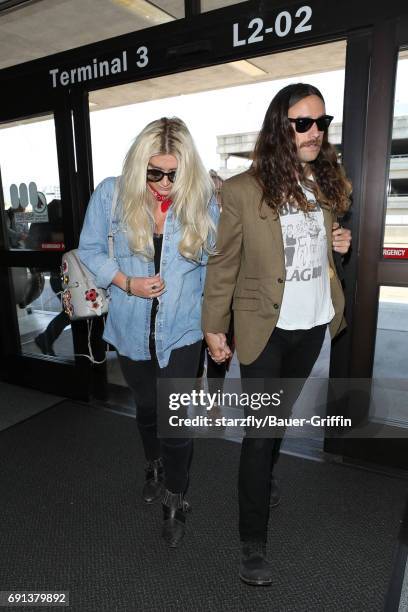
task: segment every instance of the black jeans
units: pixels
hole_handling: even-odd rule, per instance
[[[161,377],[172,378],[188,378],[195,379],[198,367],[201,347],[201,341],[172,351],[168,365],[164,368],[160,368],[157,360],[153,341],[150,342],[151,360],[141,361],[135,361],[119,354],[119,362],[126,382],[133,392],[136,405],[136,419],[143,445],[146,459],[150,461],[162,457],[164,467],[166,488],[175,493],[185,492],[188,484],[188,474],[192,451],[192,440],[179,438],[157,439],[157,378]]]
[[[238,489],[239,497],[239,522],[240,540],[245,541],[266,541],[269,515],[270,485],[273,466],[277,459],[282,438],[251,438],[245,437],[242,443],[240,460]],[[275,328],[261,354],[252,364],[240,366],[242,379],[249,378],[290,378],[307,379],[321,350],[327,325],[321,325],[308,330],[286,330]],[[292,406],[303,387],[297,386],[296,393],[291,396],[290,401]]]

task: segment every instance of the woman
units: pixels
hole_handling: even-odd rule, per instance
[[[195,379],[198,367],[202,337],[200,322],[205,265],[215,243],[215,231],[219,213],[211,181],[202,163],[186,125],[178,118],[162,118],[147,125],[137,137],[126,156],[122,176],[118,179],[118,202],[112,223],[114,242],[114,260],[108,257],[108,234],[111,205],[115,187],[115,178],[105,179],[96,189],[90,201],[81,235],[79,250],[80,258],[96,276],[97,286],[110,287],[111,299],[103,338],[116,348],[125,380],[134,393],[137,409],[137,422],[147,462],[145,482],[142,493],[145,502],[150,503],[163,496],[163,538],[170,547],[176,547],[182,539],[185,529],[185,514],[189,508],[184,496],[188,483],[188,475],[192,446],[192,440],[175,438],[158,440],[157,433],[156,381],[158,377]]]

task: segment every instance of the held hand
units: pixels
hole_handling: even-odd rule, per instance
[[[216,333],[206,332],[205,335],[205,339],[207,343],[208,348],[208,352],[211,358],[217,363],[222,363],[227,360],[232,356],[232,353],[226,342],[226,337],[224,333]]]
[[[159,274],[154,275],[156,276],[150,277],[132,277],[130,284],[132,295],[145,298],[156,298],[163,294],[165,287],[165,282],[161,279]]]
[[[341,227],[337,222],[333,222],[332,240],[333,250],[343,255],[347,253],[350,247],[351,241],[351,232],[349,229]]]

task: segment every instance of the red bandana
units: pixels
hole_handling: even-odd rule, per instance
[[[150,185],[149,184],[149,188],[151,191],[156,200],[157,201],[161,203],[161,210],[163,213],[167,212],[168,208],[170,207],[172,203],[172,199],[166,196],[161,194]]]

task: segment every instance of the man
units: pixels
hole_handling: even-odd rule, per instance
[[[333,250],[342,255],[348,251],[351,239],[350,232],[340,227],[336,219],[348,210],[351,187],[338,161],[335,149],[329,144],[327,134],[332,117],[327,115],[322,94],[313,86],[301,83],[287,86],[274,97],[267,111],[255,148],[251,169],[226,181],[222,189],[222,212],[218,229],[217,252],[210,260],[205,287],[202,323],[210,353],[217,362],[222,362],[231,356],[225,335],[229,326],[231,302],[234,313],[235,344],[243,380],[251,378],[307,378],[320,352],[327,326],[333,339],[344,327],[344,296],[334,261]],[[278,456],[281,439],[245,437],[242,444],[239,474],[239,528],[242,547],[240,578],[248,584],[265,585],[272,583],[272,568],[265,556],[273,466]],[[296,250],[285,257],[285,241]]]

